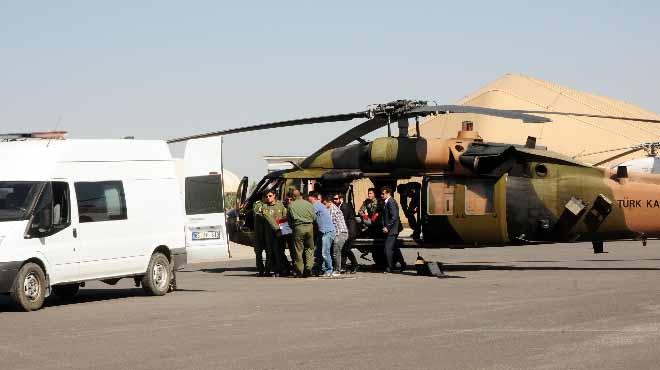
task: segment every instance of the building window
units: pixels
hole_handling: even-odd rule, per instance
[[[125,220],[127,219],[127,211],[125,195],[123,185],[121,181],[106,181],[102,182],[77,182],[75,185],[80,223]]]

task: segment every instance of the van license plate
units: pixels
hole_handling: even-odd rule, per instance
[[[192,235],[192,240],[201,240],[216,239],[220,239],[220,232],[216,231],[205,231],[203,232],[193,232]]]

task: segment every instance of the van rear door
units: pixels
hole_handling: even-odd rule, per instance
[[[222,173],[222,137],[214,137],[213,138],[195,139],[187,141],[184,157],[184,193],[186,220],[185,230],[186,234],[187,262],[194,263],[215,261],[229,256],[229,246],[226,228],[224,196]]]

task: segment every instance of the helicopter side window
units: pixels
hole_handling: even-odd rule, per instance
[[[469,181],[466,183],[465,204],[465,211],[466,215],[482,215],[493,214],[494,210],[494,188],[495,182],[487,179],[474,179]]]
[[[455,182],[450,180],[434,180],[429,182],[427,190],[428,192],[428,215],[454,215],[454,208]]]

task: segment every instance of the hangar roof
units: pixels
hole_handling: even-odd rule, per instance
[[[474,127],[486,141],[520,144],[525,144],[528,135],[536,137],[538,145],[546,146],[550,150],[572,157],[587,153],[638,144],[643,142],[660,141],[660,124],[598,118],[548,115],[553,121],[548,123],[530,124],[515,120],[470,114],[454,114],[432,117],[421,123],[422,137],[453,137],[459,131],[463,120],[474,120]],[[476,106],[489,108],[543,110],[654,119],[660,119],[660,115],[628,103],[610,98],[578,91],[550,82],[518,74],[507,74],[460,100],[459,104]],[[618,153],[614,152],[582,157],[577,158],[585,163],[595,163]],[[642,151],[618,160],[618,162],[633,158],[643,157],[646,153]]]

